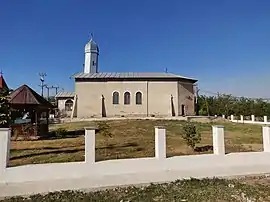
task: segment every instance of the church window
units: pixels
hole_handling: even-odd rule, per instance
[[[70,100],[66,100],[65,105],[65,111],[72,111],[73,103],[73,101],[69,99]]]
[[[137,92],[136,95],[136,105],[141,105],[142,103],[142,93],[141,92]]]
[[[130,93],[129,92],[125,92],[124,95],[124,103],[125,105],[129,105],[130,103]]]
[[[119,104],[119,93],[118,92],[114,92],[113,95],[113,104]]]
[[[92,61],[93,67],[95,65],[95,61]]]

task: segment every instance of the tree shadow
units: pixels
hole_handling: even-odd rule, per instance
[[[57,131],[52,131],[43,136],[40,137],[36,140],[47,140],[58,139],[71,138],[75,138],[77,137],[85,134],[85,130],[84,129],[80,129],[78,130],[74,130],[66,131],[63,136],[64,137],[57,137],[56,132]],[[34,139],[33,141],[35,141]]]
[[[102,117],[106,117],[106,115],[107,117],[106,112],[105,99],[103,95],[102,96]]]
[[[173,96],[171,96],[171,108],[172,112],[171,112],[173,117],[174,116],[176,115],[175,110],[174,101],[173,100]]]
[[[40,150],[45,149],[51,149],[56,151],[42,151],[35,153],[27,154],[11,157],[10,160],[16,160],[25,158],[29,158],[37,156],[45,155],[58,154],[64,153],[65,154],[70,154],[82,151],[85,151],[85,148],[68,149],[49,147],[43,147],[45,148],[40,148]],[[126,143],[122,145],[110,144],[106,146],[100,147],[95,148],[95,150],[106,149],[112,150],[115,149],[119,149],[129,147],[135,147],[139,146],[139,144],[135,142],[129,142],[131,143]],[[34,149],[11,149],[12,152],[16,151],[31,150],[36,150]],[[68,146],[70,147],[65,147],[67,148],[78,147],[80,146]],[[59,150],[60,149],[62,150]]]
[[[64,150],[52,151],[40,152],[32,154],[21,155],[19,156],[11,157],[10,160],[16,160],[24,158],[29,158],[42,155],[56,154],[67,153],[65,154],[70,154],[75,153],[80,151],[84,151],[84,147],[83,149],[68,149]]]

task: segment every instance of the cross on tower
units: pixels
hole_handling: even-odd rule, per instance
[[[3,74],[3,72],[1,68],[0,75],[1,77]]]
[[[93,38],[93,34],[92,31],[89,35],[90,40],[94,39]]]

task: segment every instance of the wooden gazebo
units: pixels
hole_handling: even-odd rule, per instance
[[[52,104],[45,99],[28,86],[23,84],[22,86],[13,91],[10,95],[10,102],[12,122],[11,126],[12,132],[12,136],[18,137],[18,136],[26,138],[36,136],[43,136],[48,134],[48,127],[49,123],[48,121],[50,109],[53,108]]]

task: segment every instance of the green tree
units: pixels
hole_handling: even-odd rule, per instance
[[[201,139],[201,135],[200,132],[196,126],[196,125],[190,122],[186,122],[188,123],[184,124],[182,133],[181,134],[182,138],[185,140],[186,144],[192,148],[194,150],[197,143],[200,143]]]
[[[4,88],[0,89],[0,128],[4,128],[9,127],[10,121],[10,107],[9,98],[10,90],[7,88]]]
[[[217,96],[205,96],[203,95],[198,97],[198,107],[199,115],[224,115],[228,116],[232,114],[238,116],[242,115],[247,116],[254,115],[257,117],[270,116],[270,103],[266,102],[261,99],[256,100],[244,97],[238,98],[231,95],[221,94]]]

